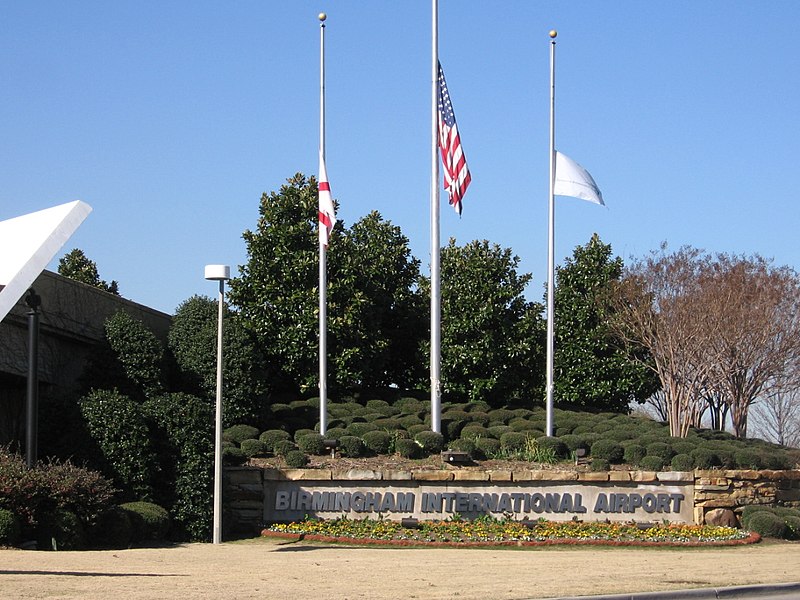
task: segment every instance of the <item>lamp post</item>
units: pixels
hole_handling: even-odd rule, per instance
[[[221,455],[222,441],[222,384],[223,362],[223,319],[224,297],[224,282],[230,279],[230,267],[226,265],[205,265],[205,280],[219,281],[218,320],[217,352],[216,405],[215,430],[214,471],[213,518],[213,544],[221,544],[222,483],[222,459]]]
[[[30,310],[28,314],[29,350],[27,385],[26,420],[26,465],[31,470],[37,462],[38,446],[38,403],[39,399],[38,380],[38,349],[39,327],[39,308],[41,304],[41,298],[31,287],[25,300]]]

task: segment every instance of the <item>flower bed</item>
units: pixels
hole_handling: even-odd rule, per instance
[[[262,531],[262,536],[316,541],[380,545],[465,546],[532,546],[562,544],[634,545],[639,546],[655,545],[663,546],[734,545],[758,542],[762,538],[757,534],[730,527],[676,524],[651,525],[647,524],[572,521],[560,522],[541,520],[529,522],[481,517],[474,520],[450,519],[446,521],[421,521],[411,528],[397,521],[341,518],[332,520],[306,519],[300,522],[270,525]]]

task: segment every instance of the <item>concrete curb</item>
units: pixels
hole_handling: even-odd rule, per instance
[[[733,587],[693,589],[621,594],[589,596],[575,596],[551,598],[544,600],[662,600],[685,599],[717,600],[754,599],[796,593],[800,598],[800,582],[796,583],[738,586]]]

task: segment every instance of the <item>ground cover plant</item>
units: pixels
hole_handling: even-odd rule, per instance
[[[399,521],[342,518],[330,520],[308,518],[299,522],[269,525],[262,532],[262,536],[299,537],[311,540],[396,545],[428,545],[433,544],[456,545],[522,545],[555,544],[667,545],[720,545],[750,543],[760,540],[760,536],[741,529],[704,525],[619,523],[570,521],[558,522],[544,520],[520,521],[483,516],[473,520],[464,520],[457,516],[444,521],[419,521],[410,526]]]

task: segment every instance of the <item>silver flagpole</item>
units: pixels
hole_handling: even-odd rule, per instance
[[[549,208],[548,231],[548,270],[547,293],[547,331],[546,378],[546,436],[553,436],[553,401],[554,384],[553,380],[554,362],[554,278],[555,274],[554,261],[554,222],[555,212],[554,193],[555,171],[555,62],[556,30],[551,30],[549,34],[551,39],[550,60],[550,112],[549,145]]]
[[[319,389],[320,411],[320,434],[325,435],[327,428],[327,297],[326,248],[320,240],[319,245]],[[318,17],[320,21],[320,131],[319,148],[320,158],[324,163],[325,155],[325,80],[324,43],[325,21],[327,17],[325,13],[320,13]],[[322,222],[317,227],[323,227]]]
[[[431,338],[430,361],[431,396],[431,430],[439,433],[441,429],[441,399],[440,376],[441,344],[441,290],[440,271],[439,178],[438,133],[438,0],[432,0],[432,122],[430,215],[431,243]]]

